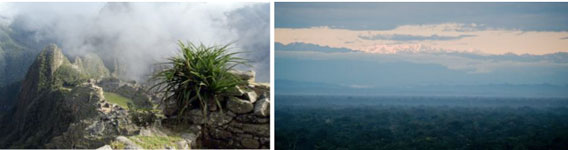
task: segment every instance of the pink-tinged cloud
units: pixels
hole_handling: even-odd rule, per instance
[[[439,51],[476,52],[487,54],[503,54],[507,53],[524,54],[534,54],[538,55],[559,52],[568,52],[568,32],[536,31],[522,31],[516,30],[494,29],[489,28],[483,29],[479,28],[480,25],[473,24],[469,25],[459,24],[438,24],[436,25],[406,25],[390,30],[356,30],[336,29],[325,27],[299,28],[279,28],[275,29],[275,41],[285,45],[296,42],[314,44],[322,46],[327,46],[335,48],[347,48],[368,53],[383,53],[388,54],[406,52]]]

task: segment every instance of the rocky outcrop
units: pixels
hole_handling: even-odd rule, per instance
[[[71,112],[77,121],[72,122],[65,132],[60,135],[55,137],[46,144],[46,148],[69,148],[69,144],[73,148],[92,148],[101,146],[109,142],[119,135],[133,135],[138,131],[138,127],[134,125],[128,116],[127,111],[123,108],[116,105],[108,103],[104,98],[102,89],[94,84],[92,80],[91,81],[80,85],[72,90],[65,98],[66,108],[70,108]]]
[[[268,117],[270,114],[270,102],[269,98],[264,98],[256,102],[254,112],[255,115],[263,117]]]
[[[55,72],[63,63],[68,61],[63,54],[61,50],[57,46],[52,44],[46,47],[37,57],[32,65],[28,70],[27,74],[24,81],[23,80],[22,87],[20,92],[19,101],[16,107],[23,108],[29,105],[33,99],[37,97],[41,92],[51,88],[50,83],[53,81]],[[22,113],[23,109],[19,109],[22,110],[16,114],[18,115]]]
[[[120,142],[125,144],[124,150],[125,149],[144,149],[129,139],[123,136],[118,136],[117,138],[116,136],[116,141]]]
[[[237,114],[243,114],[251,112],[254,108],[253,102],[252,102],[249,100],[243,100],[235,97],[231,97],[228,101],[227,104],[227,108],[231,111]]]
[[[3,117],[0,132],[3,136],[0,140],[0,147],[7,148],[94,148],[102,146],[116,136],[136,133],[137,127],[131,124],[126,111],[120,107],[108,104],[104,98],[102,89],[94,84],[94,80],[86,80],[80,70],[73,66],[56,45],[50,45],[39,54],[30,68],[22,85],[17,105],[13,112]]]
[[[268,84],[256,83],[249,79],[254,78],[254,72],[240,72],[239,76],[243,79],[249,81],[246,85],[238,86],[234,92],[229,93],[222,105],[226,108],[224,112],[218,110],[210,112],[205,116],[200,109],[193,109],[185,112],[183,116],[193,124],[203,127],[202,133],[199,138],[201,143],[199,143],[202,147],[197,148],[232,148],[255,149],[261,148],[265,149],[269,148],[270,140],[270,98],[269,96],[270,88]],[[168,118],[175,120],[178,116]]]
[[[22,131],[16,131],[12,133],[16,139],[8,140],[14,142],[8,143],[8,147],[23,148],[93,148],[102,146],[112,140],[119,135],[131,135],[136,134],[138,127],[134,125],[123,108],[107,102],[102,94],[103,90],[91,81],[82,84],[68,91],[58,91],[53,93],[47,94],[45,98],[39,99],[41,102],[31,105],[28,113],[35,116],[27,119],[25,124],[26,130]]]

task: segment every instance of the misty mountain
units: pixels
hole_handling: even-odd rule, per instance
[[[558,63],[568,63],[568,52],[559,52],[541,55],[527,54],[523,54],[507,53],[498,55],[496,54],[483,54],[472,52],[465,52],[451,51],[441,50],[427,49],[427,48],[419,51],[411,50],[406,51],[404,50],[397,51],[397,53],[392,55],[425,55],[444,56],[448,56],[459,57],[478,60],[491,61],[508,61],[529,62],[548,61]],[[280,51],[310,51],[328,53],[338,53],[355,52],[359,51],[346,48],[335,48],[327,46],[322,46],[314,44],[308,43],[296,42],[285,45],[279,42],[275,42],[275,50]],[[369,54],[372,55],[379,55],[377,54]]]
[[[23,79],[23,77],[27,70],[27,67],[31,64],[33,60],[28,58],[35,56],[36,52],[31,48],[26,45],[21,44],[18,40],[13,38],[13,37],[18,35],[9,27],[0,25],[0,87],[2,87],[19,81]]]
[[[251,3],[230,5],[199,3],[165,3],[161,4],[141,3],[67,3],[58,5],[48,4],[42,6],[38,4],[21,5],[11,4],[14,15],[7,18],[13,18],[9,23],[10,27],[19,33],[26,33],[20,39],[25,42],[36,41],[42,46],[30,48],[39,50],[49,43],[55,43],[64,49],[64,54],[72,58],[90,53],[99,55],[108,69],[112,72],[118,72],[118,77],[124,80],[134,80],[144,83],[154,69],[154,65],[177,53],[177,41],[200,43],[207,45],[220,45],[228,43],[233,43],[230,50],[244,52],[241,56],[250,60],[252,67],[243,67],[242,70],[255,70],[257,74],[257,81],[267,82],[269,78],[270,35],[269,20],[270,16],[264,12],[269,10],[268,4],[255,4]],[[64,11],[61,7],[72,8]]]
[[[97,54],[93,54],[77,57],[71,62],[57,45],[51,44],[43,49],[34,59],[22,83],[9,86],[20,90],[5,89],[18,95],[10,102],[16,105],[0,118],[0,135],[0,147],[9,148],[87,148],[100,147],[114,139],[119,135],[132,135],[138,127],[131,122],[125,109],[114,104],[109,104],[109,100],[103,96],[104,90],[96,82],[105,79],[113,78]],[[124,95],[128,95],[137,106],[144,106],[150,104],[149,95],[140,95],[141,91],[128,85],[120,87],[117,92]],[[117,83],[112,85],[121,85]]]
[[[0,103],[3,108],[10,108],[12,99],[17,94],[9,91],[6,86],[14,87],[14,84],[23,80],[27,70],[41,50],[50,43],[54,43],[63,49],[62,53],[87,71],[98,73],[91,76],[98,76],[111,74],[125,81],[135,80],[140,83],[146,82],[148,78],[155,69],[155,64],[163,61],[177,52],[176,42],[180,40],[208,44],[220,44],[233,42],[232,51],[247,51],[240,56],[251,60],[252,67],[239,66],[243,70],[255,70],[257,81],[265,82],[269,80],[270,61],[269,24],[268,5],[263,4],[237,5],[211,11],[212,7],[206,4],[196,3],[179,5],[175,4],[161,4],[157,5],[136,3],[89,3],[32,4],[23,4],[9,3],[11,8],[4,11],[15,11],[10,13],[0,14],[2,21],[0,25],[0,89],[0,93],[7,93],[0,96]],[[103,66],[89,66],[102,62]],[[72,8],[61,12],[61,7]],[[203,18],[201,14],[208,14],[209,17]],[[191,18],[201,20],[195,23]],[[89,57],[93,55],[101,56],[96,58]]]
[[[7,112],[15,105],[18,93],[21,86],[21,82],[24,78],[29,66],[33,63],[34,59],[29,59],[36,56],[40,51],[33,48],[31,48],[36,46],[37,42],[23,42],[21,37],[27,37],[26,33],[20,32],[8,26],[0,25],[0,114]]]

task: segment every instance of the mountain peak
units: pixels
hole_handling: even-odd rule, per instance
[[[50,44],[43,49],[36,58],[35,60],[29,68],[26,76],[23,82],[22,87],[22,91],[21,95],[23,96],[31,94],[35,95],[41,90],[49,87],[48,81],[52,79],[55,72],[61,65],[65,63],[69,63],[69,61],[63,54],[61,49],[54,44]],[[23,91],[28,91],[32,93],[30,93]]]
[[[48,69],[49,73],[52,74],[56,71],[55,70],[65,62],[68,62],[67,58],[63,55],[62,51],[58,46],[54,44],[50,44],[42,50],[34,63],[34,64],[39,63],[43,63],[38,65],[47,65],[45,69]],[[33,69],[35,68],[31,68],[29,69]]]
[[[106,68],[102,59],[96,54],[92,53],[88,53],[81,57],[76,57],[74,62],[73,65],[83,74],[84,74],[90,78],[97,79],[102,79],[102,78],[110,76],[110,71]]]

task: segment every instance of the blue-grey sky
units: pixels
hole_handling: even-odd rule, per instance
[[[451,22],[469,24],[473,23],[480,24],[484,24],[488,27],[514,29],[544,31],[568,31],[568,17],[565,16],[568,12],[568,3],[482,3],[478,2],[440,3],[367,3],[363,2],[359,3],[296,3],[283,2],[275,4],[275,23],[275,28],[302,28],[318,26],[326,26],[338,28],[361,30],[373,29],[378,30],[393,29],[397,26],[411,24],[438,24]]]
[[[568,3],[275,3],[275,80],[277,94],[298,93],[323,93],[409,95],[464,95],[489,96],[568,96],[568,65]]]

